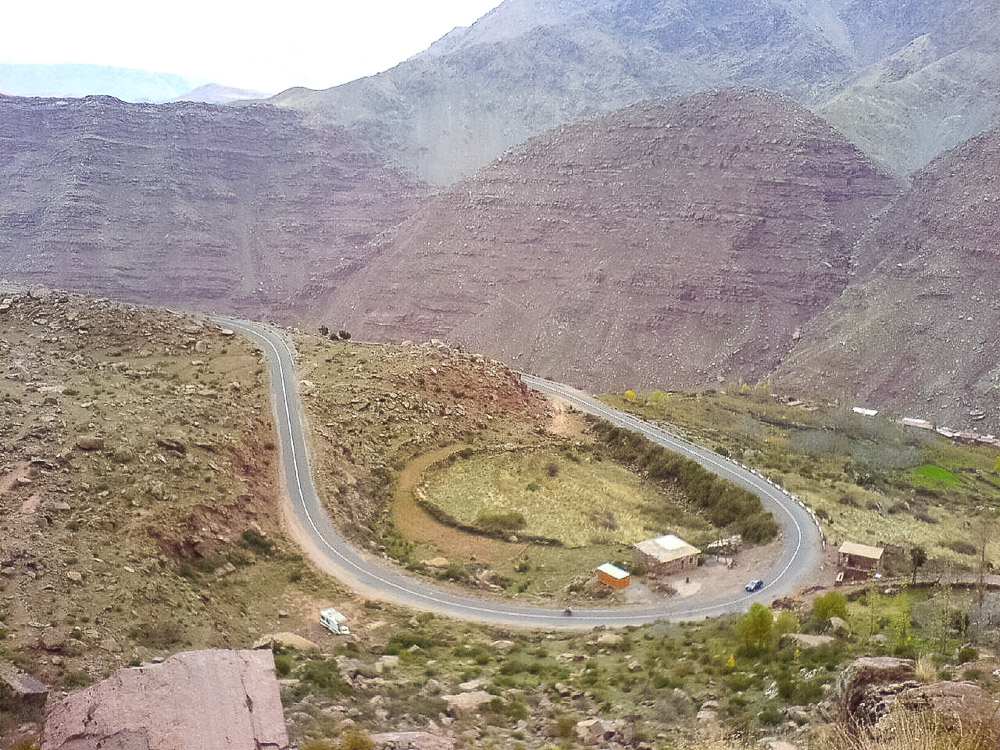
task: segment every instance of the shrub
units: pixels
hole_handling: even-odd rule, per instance
[[[847,601],[843,594],[835,591],[831,591],[815,599],[813,603],[812,615],[815,620],[821,621],[825,621],[835,616],[842,618],[847,618]]]
[[[374,750],[374,743],[366,731],[358,727],[349,728],[342,736],[338,750]]]
[[[959,554],[970,556],[975,556],[978,551],[976,545],[965,540],[958,539],[949,541],[941,542],[939,544],[944,547],[953,551]]]
[[[963,646],[958,653],[958,659],[960,664],[963,664],[967,662],[976,660],[978,657],[978,651],[975,647],[969,646]]]
[[[259,532],[253,529],[248,529],[243,532],[241,536],[240,545],[258,555],[266,557],[271,555],[274,551],[275,547],[274,543]]]
[[[493,533],[514,532],[523,528],[527,523],[524,515],[518,511],[512,511],[504,513],[485,513],[480,515],[474,524],[479,528],[488,533]]]
[[[310,684],[329,696],[334,697],[349,694],[351,690],[350,686],[342,681],[336,662],[319,659],[313,659],[308,661],[301,671],[300,676],[302,682]]]
[[[280,677],[288,677],[291,672],[293,664],[293,659],[289,656],[284,654],[280,654],[274,656],[275,669],[276,675]]]

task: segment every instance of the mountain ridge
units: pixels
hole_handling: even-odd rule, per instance
[[[856,240],[867,229],[869,218],[895,195],[898,187],[833,129],[789,99],[759,91],[731,90],[632,106],[616,114],[553,130],[508,153],[463,182],[431,199],[417,215],[379,239],[365,266],[330,294],[326,316],[362,336],[378,339],[444,338],[504,359],[518,368],[597,388],[652,387],[663,382],[692,388],[721,376],[764,377],[780,360],[800,326],[840,294],[848,280]],[[760,291],[776,283],[771,295]]]

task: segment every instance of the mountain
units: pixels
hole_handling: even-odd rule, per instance
[[[970,411],[984,410],[993,430],[1000,424],[1000,306],[996,291],[1000,286],[1000,185],[995,168],[1000,161],[1000,131],[993,129],[941,156],[914,177],[912,188],[881,218],[874,233],[863,241],[858,255],[882,260],[870,267],[863,266],[841,297],[804,329],[801,341],[778,371],[779,380],[791,387],[807,387],[815,393],[840,394],[844,399],[894,407],[915,416],[946,417],[952,426],[970,423]]]
[[[639,101],[732,86],[752,86],[785,93],[812,107],[823,108],[862,75],[923,36],[935,36],[962,19],[988,15],[998,0],[761,0],[750,3],[737,0],[508,0],[471,27],[454,31],[425,52],[384,73],[324,91],[292,89],[273,98],[275,105],[303,110],[317,120],[347,125],[429,181],[446,186],[471,173],[510,147],[551,128],[606,113]],[[920,107],[935,91],[900,97],[874,86],[867,95],[871,129],[903,117],[918,131],[911,137],[933,140],[929,133],[953,124],[906,115],[906,107]],[[945,143],[965,134],[988,115],[990,102],[963,99],[953,114],[967,119]],[[910,163],[894,151],[878,152],[892,170],[904,174]],[[981,75],[987,75],[999,54],[994,46],[983,53]],[[851,120],[849,101],[829,108],[848,110],[838,121]]]
[[[901,176],[917,171],[938,155],[1000,122],[1000,14],[1000,2],[992,0],[988,2],[966,3],[950,11],[931,33],[921,34],[894,52],[865,69],[851,85],[817,108],[817,112],[885,166]]]
[[[78,100],[0,99],[0,274],[9,278],[134,301],[211,308],[288,317],[305,308],[363,255],[368,239],[409,215],[427,188],[384,162],[383,158],[339,128],[312,129],[295,112],[264,105],[235,108],[200,104],[136,105],[103,96]]]
[[[266,99],[271,95],[254,90],[229,87],[216,84],[206,84],[173,99],[170,101],[175,102],[185,101],[218,104],[229,104],[237,101],[242,102]]]
[[[854,245],[876,213],[897,193],[896,185],[832,128],[787,98],[763,92],[732,90],[634,106],[603,118],[553,130],[512,151],[429,202],[420,213],[379,239],[375,253],[350,279],[332,291],[326,318],[363,337],[378,339],[443,338],[498,357],[519,368],[595,388],[656,385],[697,386],[719,375],[755,379],[769,373],[790,349],[799,329],[842,293],[852,266]]]
[[[122,100],[136,102],[161,102],[173,99],[206,83],[204,79],[125,68],[80,64],[0,64],[0,88],[14,95],[28,97],[66,97],[79,98],[91,95],[109,95]]]

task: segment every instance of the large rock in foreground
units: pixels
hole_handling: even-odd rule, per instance
[[[289,745],[274,668],[271,650],[244,651],[207,650],[176,654],[161,664],[121,670],[110,678],[73,694],[48,709],[41,750],[91,750],[98,747],[119,750],[287,750]]]

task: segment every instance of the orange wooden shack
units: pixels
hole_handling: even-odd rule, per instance
[[[630,573],[610,563],[604,563],[597,568],[598,580],[612,587],[620,589],[628,587],[630,580]]]

